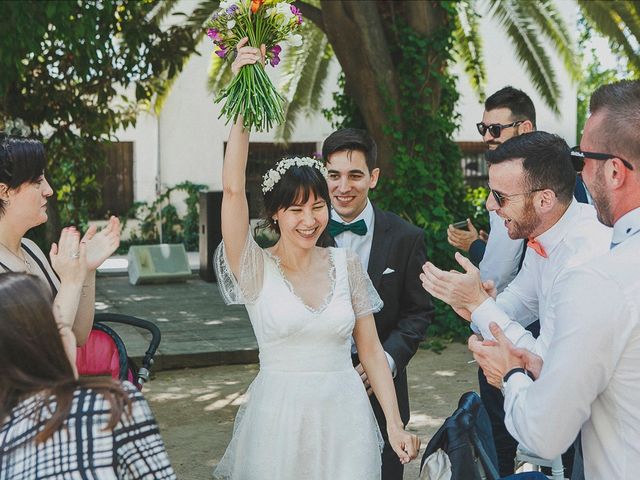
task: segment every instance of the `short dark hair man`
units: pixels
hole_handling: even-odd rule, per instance
[[[363,265],[384,303],[383,309],[374,315],[378,334],[392,370],[401,417],[405,425],[409,420],[409,407],[406,368],[425,335],[428,324],[432,321],[434,312],[430,297],[425,295],[419,281],[420,266],[426,259],[423,231],[394,214],[375,207],[368,198],[368,190],[375,187],[381,170],[376,166],[377,147],[372,137],[363,130],[349,128],[336,131],[323,142],[322,155],[328,170],[328,182],[332,203],[332,218],[328,229],[335,245],[352,249],[359,255]],[[371,404],[386,442],[382,457],[382,480],[402,479],[403,467],[388,443],[383,413],[375,397],[371,397]],[[371,391],[366,376],[354,350],[354,363],[370,395]]]
[[[492,280],[498,292],[502,291],[517,274],[523,249],[522,242],[510,240],[497,216],[490,214],[491,231],[494,237],[486,241],[479,233],[472,223],[468,220],[468,230],[457,229],[450,225],[448,229],[448,240],[451,245],[468,253],[475,264],[479,264],[484,280]],[[486,99],[482,121],[476,124],[478,131],[491,151],[509,139],[536,130],[536,114],[534,104],[528,95],[523,91],[507,86],[497,91]]]
[[[447,231],[448,240],[451,245],[469,253],[469,257],[474,264],[479,266],[483,281],[493,281],[498,294],[515,278],[523,258],[525,246],[523,241],[510,238],[502,220],[495,212],[489,212],[490,232],[488,239],[484,232],[479,233],[471,221],[467,220],[467,230],[457,229],[451,224]],[[482,121],[476,124],[478,130],[490,152],[510,139],[536,130],[536,111],[531,99],[524,91],[508,86],[495,92],[486,99]],[[494,440],[498,456],[500,473],[504,476],[514,472],[514,459],[517,443],[507,431],[504,422],[503,397],[500,391],[489,385],[480,368],[478,374],[480,394],[492,424]],[[529,329],[537,331],[539,324],[535,323]]]
[[[555,317],[552,313],[554,305],[550,301],[558,276],[567,269],[574,267],[606,252],[611,236],[611,230],[598,223],[594,206],[578,203],[573,197],[575,173],[571,163],[569,147],[560,137],[544,132],[532,132],[509,140],[488,154],[490,194],[486,206],[498,215],[506,227],[510,238],[528,240],[528,249],[521,269],[516,278],[493,301],[482,287],[479,270],[470,261],[458,254],[458,260],[467,272],[461,275],[442,271],[427,263],[423,277],[425,289],[450,305],[463,317],[472,321],[472,327],[486,339],[491,339],[490,323],[495,322],[505,329],[507,336],[519,347],[526,348],[541,356],[546,354],[555,330]],[[540,336],[536,339],[524,327],[539,318],[540,322]],[[506,468],[513,469],[513,452],[510,458],[506,454],[501,464],[501,476]],[[569,469],[573,458],[571,454],[565,460]]]
[[[637,406],[640,392],[640,284],[640,134],[640,81],[624,81],[600,87],[592,96],[590,104],[591,115],[586,123],[580,146],[572,150],[572,158],[591,194],[601,222],[614,228],[610,251],[562,274],[558,279],[550,300],[556,327],[545,359],[525,350],[515,351],[499,327],[493,326],[492,331],[497,340],[497,346],[487,346],[473,337],[468,343],[479,363],[504,387],[506,423],[510,431],[527,449],[545,458],[552,458],[562,452],[580,431],[586,478],[636,479],[640,470],[640,411]],[[535,382],[523,373],[525,369],[534,374]]]

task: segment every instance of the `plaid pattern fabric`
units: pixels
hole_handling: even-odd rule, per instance
[[[52,415],[46,407],[38,412],[36,397],[31,397],[15,407],[0,428],[0,480],[98,479],[102,480],[119,479],[175,479],[158,427],[147,403],[141,394],[128,382],[123,383],[132,401],[132,415],[123,414],[120,421],[113,430],[103,430],[110,417],[109,403],[102,395],[89,389],[76,389],[70,413],[60,429],[44,443],[36,445],[35,437]]]

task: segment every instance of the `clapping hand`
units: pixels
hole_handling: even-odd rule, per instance
[[[417,457],[420,447],[420,439],[415,435],[405,431],[402,427],[398,427],[392,428],[388,426],[387,431],[390,445],[398,456],[401,463],[404,464],[408,463]]]
[[[59,275],[61,282],[69,282],[81,284],[84,282],[88,270],[87,259],[87,246],[85,241],[80,242],[80,233],[73,227],[68,227],[63,229],[58,243],[53,243],[51,247],[50,254],[51,263],[56,273]]]
[[[121,225],[118,217],[112,216],[106,226],[98,232],[96,226],[90,226],[82,240],[87,246],[87,265],[90,271],[94,271],[108,258],[116,251],[120,243]]]
[[[447,272],[438,268],[430,262],[425,263],[420,278],[424,289],[432,295],[450,305],[457,313],[470,322],[472,312],[490,296],[485,289],[490,285],[483,285],[478,268],[473,265],[470,260],[456,252],[455,259],[463,268],[466,272],[451,271]]]
[[[524,367],[527,371],[531,373],[535,379],[539,378],[543,365],[543,359],[538,355],[526,349],[522,348],[514,348],[512,352],[521,359],[524,363]]]
[[[489,329],[496,340],[483,340],[476,335],[472,335],[468,341],[468,347],[482,369],[489,383],[495,387],[500,389],[505,374],[512,369],[518,367],[526,367],[525,355],[522,349],[516,348],[496,323],[492,322]]]

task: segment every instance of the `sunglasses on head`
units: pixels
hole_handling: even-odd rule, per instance
[[[580,150],[580,146],[576,146],[571,149],[571,158],[572,164],[576,172],[582,172],[584,165],[584,159],[588,158],[596,160],[605,161],[614,158],[618,158],[622,162],[624,166],[630,170],[635,170],[632,164],[626,160],[616,155],[606,153],[588,152]]]
[[[514,127],[524,122],[524,120],[519,120],[513,122],[509,124],[503,124],[495,123],[487,125],[482,122],[476,124],[478,131],[483,138],[487,131],[494,138],[499,138],[501,135],[503,129],[508,128]]]

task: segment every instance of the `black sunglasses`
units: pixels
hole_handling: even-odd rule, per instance
[[[514,127],[524,122],[524,120],[520,120],[507,124],[502,124],[496,123],[487,125],[482,122],[476,124],[478,132],[483,136],[484,136],[488,130],[490,134],[493,138],[499,138],[501,135],[503,129],[508,128]]]
[[[582,172],[584,165],[584,159],[588,158],[596,160],[605,161],[614,158],[618,158],[622,162],[624,166],[630,170],[635,170],[632,164],[626,160],[616,155],[606,153],[588,152],[580,150],[580,146],[576,146],[571,149],[571,158],[572,164],[576,172]]]
[[[502,193],[498,191],[493,190],[489,185],[488,187],[489,191],[490,191],[499,207],[504,207],[504,201],[510,198],[518,196],[529,195],[535,192],[546,190],[541,188],[525,192],[514,194],[507,195]]]

